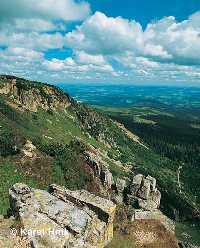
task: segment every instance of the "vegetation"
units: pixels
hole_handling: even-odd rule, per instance
[[[200,170],[199,166],[200,160],[200,134],[198,129],[193,129],[191,126],[191,120],[186,113],[182,115],[178,112],[164,112],[158,109],[136,108],[122,109],[102,108],[103,112],[118,121],[122,123],[131,131],[140,137],[143,142],[150,148],[152,149],[151,155],[149,154],[147,159],[151,160],[152,157],[159,161],[159,171],[151,171],[157,168],[157,165],[152,163],[152,165],[148,166],[149,162],[146,162],[143,166],[143,161],[141,161],[142,154],[135,159],[139,160],[136,163],[140,170],[148,169],[149,172],[154,174],[159,181],[161,188],[166,188],[169,181],[174,190],[170,193],[171,197],[176,191],[182,199],[188,199],[188,201],[200,203]],[[140,117],[140,120],[150,120],[156,124],[150,124],[142,121],[138,122],[138,118],[134,118],[135,115]],[[178,173],[180,169],[180,184],[178,187]],[[171,203],[174,199],[169,199],[167,195],[166,199]],[[144,152],[142,160],[144,160],[145,153]]]
[[[0,182],[1,180],[0,187],[1,202],[0,207],[0,214],[6,214],[9,207],[9,204],[8,191],[11,186],[16,183],[21,182],[27,183],[29,185],[33,187],[37,187],[38,185],[36,181],[32,178],[29,178],[22,173],[17,167],[8,161],[4,160],[6,161],[0,163]]]
[[[112,118],[122,121],[130,130],[135,130],[136,125],[133,119],[130,111],[125,110],[125,115],[120,111],[110,109],[103,114],[95,110],[84,105],[73,102],[71,106],[64,109],[47,111],[40,109],[35,113],[27,111],[21,111],[13,106],[5,96],[0,96],[0,156],[0,161],[6,158],[10,160],[15,166],[26,174],[30,173],[30,177],[39,182],[41,187],[47,187],[49,183],[58,183],[72,189],[85,188],[90,184],[92,179],[84,162],[82,152],[82,143],[74,143],[73,140],[81,140],[86,144],[91,144],[109,156],[105,156],[105,160],[109,165],[114,177],[132,176],[128,169],[131,165],[134,173],[139,172],[152,175],[157,178],[163,197],[163,205],[173,217],[174,209],[179,210],[181,215],[189,217],[199,213],[200,205],[198,188],[192,189],[193,182],[191,176],[195,169],[195,165],[190,166],[188,164],[184,166],[189,170],[184,170],[181,175],[181,188],[177,179],[177,171],[180,165],[180,160],[174,159],[164,152],[159,152],[158,150],[148,138],[148,133],[155,134],[152,130],[161,128],[147,122],[144,131],[140,128],[143,123],[137,123],[138,131],[135,132],[139,134],[150,149],[147,149],[135,142],[107,116],[108,113]],[[39,154],[40,159],[21,164],[21,149],[24,145],[27,139],[31,140],[36,147]],[[42,87],[42,85],[27,82],[28,87]],[[22,91],[26,81],[19,81]],[[114,161],[120,161],[123,166],[119,168]],[[199,174],[195,175],[195,181],[199,178]],[[154,112],[153,121],[157,123]],[[148,119],[146,115],[139,119]],[[159,139],[156,136],[154,144]],[[152,129],[148,129],[150,124]],[[160,142],[161,140],[161,131],[160,133]]]
[[[138,220],[133,222],[129,221],[130,217],[132,214],[132,209],[124,206],[120,206],[122,207],[118,207],[114,224],[114,237],[112,241],[108,246],[108,248],[152,248],[177,248],[179,247],[176,240],[172,234],[167,231],[159,221],[153,220]]]

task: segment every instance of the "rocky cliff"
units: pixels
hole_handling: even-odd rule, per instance
[[[35,84],[30,81],[24,81],[23,79],[17,78],[13,76],[0,76],[0,94],[7,96],[13,107],[13,102],[16,108],[24,110],[28,110],[32,112],[36,112],[40,108],[46,110],[52,110],[57,108],[61,108],[63,109],[71,105],[71,101],[69,96],[53,86],[42,84]]]

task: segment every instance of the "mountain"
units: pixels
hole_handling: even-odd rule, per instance
[[[85,189],[100,196],[112,199],[116,202],[127,202],[131,199],[123,199],[115,195],[117,182],[121,180],[127,184],[126,191],[130,190],[130,184],[136,174],[144,174],[143,181],[149,175],[157,179],[157,184],[162,195],[161,208],[170,218],[183,218],[192,219],[200,217],[200,206],[196,196],[192,194],[189,187],[180,190],[177,174],[178,164],[167,158],[159,155],[143,144],[141,139],[129,131],[122,125],[96,110],[75,100],[55,86],[27,80],[3,74],[0,78],[0,177],[1,181],[0,192],[1,197],[0,210],[4,215],[9,207],[8,190],[14,183],[23,182],[34,188],[46,189],[48,185],[54,183],[62,185],[71,190]]]

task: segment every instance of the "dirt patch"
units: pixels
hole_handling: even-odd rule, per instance
[[[114,227],[114,236],[113,241],[109,244],[108,248],[125,248],[123,247],[130,248],[179,248],[177,239],[174,234],[166,230],[166,228],[157,220],[138,220],[133,222],[129,221],[131,213],[131,209],[121,209],[118,211]]]

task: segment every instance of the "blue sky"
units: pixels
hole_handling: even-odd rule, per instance
[[[86,1],[66,0],[31,0],[27,1],[21,0],[0,0],[0,73],[12,74],[36,80],[42,80],[53,83],[61,82],[68,83],[126,83],[130,84],[137,83],[150,83],[181,84],[200,83],[200,2],[196,0],[161,0],[90,0]]]
[[[139,0],[127,0],[123,1],[103,0],[89,0],[93,12],[97,11],[101,11],[107,15],[115,17],[120,16],[125,17],[123,18],[133,19],[141,23],[144,28],[149,22],[153,20],[157,20],[161,19],[166,16],[175,16],[177,20],[182,21],[180,20],[185,20],[189,16],[200,9],[200,2],[197,0]]]

